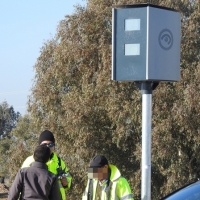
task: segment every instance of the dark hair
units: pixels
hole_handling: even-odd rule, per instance
[[[40,145],[36,147],[34,153],[34,158],[36,162],[40,162],[45,163],[49,160],[50,156],[50,148],[49,148],[45,145]]]

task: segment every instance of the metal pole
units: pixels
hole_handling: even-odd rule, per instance
[[[142,98],[142,168],[141,193],[141,200],[151,200],[151,127],[152,107],[152,84],[148,82],[143,82],[142,84],[141,82]]]

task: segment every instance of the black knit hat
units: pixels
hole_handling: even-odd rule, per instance
[[[102,167],[106,165],[108,165],[108,161],[106,157],[102,155],[96,155],[92,160],[90,164],[90,168],[98,168]]]
[[[50,141],[54,143],[55,143],[55,139],[53,135],[53,133],[48,130],[46,130],[42,132],[39,137],[39,146],[43,141],[48,140],[46,141]]]

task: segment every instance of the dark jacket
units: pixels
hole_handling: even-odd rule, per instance
[[[19,170],[11,187],[9,191],[9,193],[8,200],[17,200],[19,197],[20,193],[22,193],[22,200],[61,200],[61,197],[58,184],[57,177],[57,176],[48,171],[47,165],[43,163],[37,162],[33,162],[30,167],[24,168]]]

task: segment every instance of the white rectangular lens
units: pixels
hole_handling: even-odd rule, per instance
[[[126,19],[125,22],[125,31],[131,31],[140,30],[140,19]]]
[[[125,44],[125,56],[129,56],[140,55],[140,44]]]

